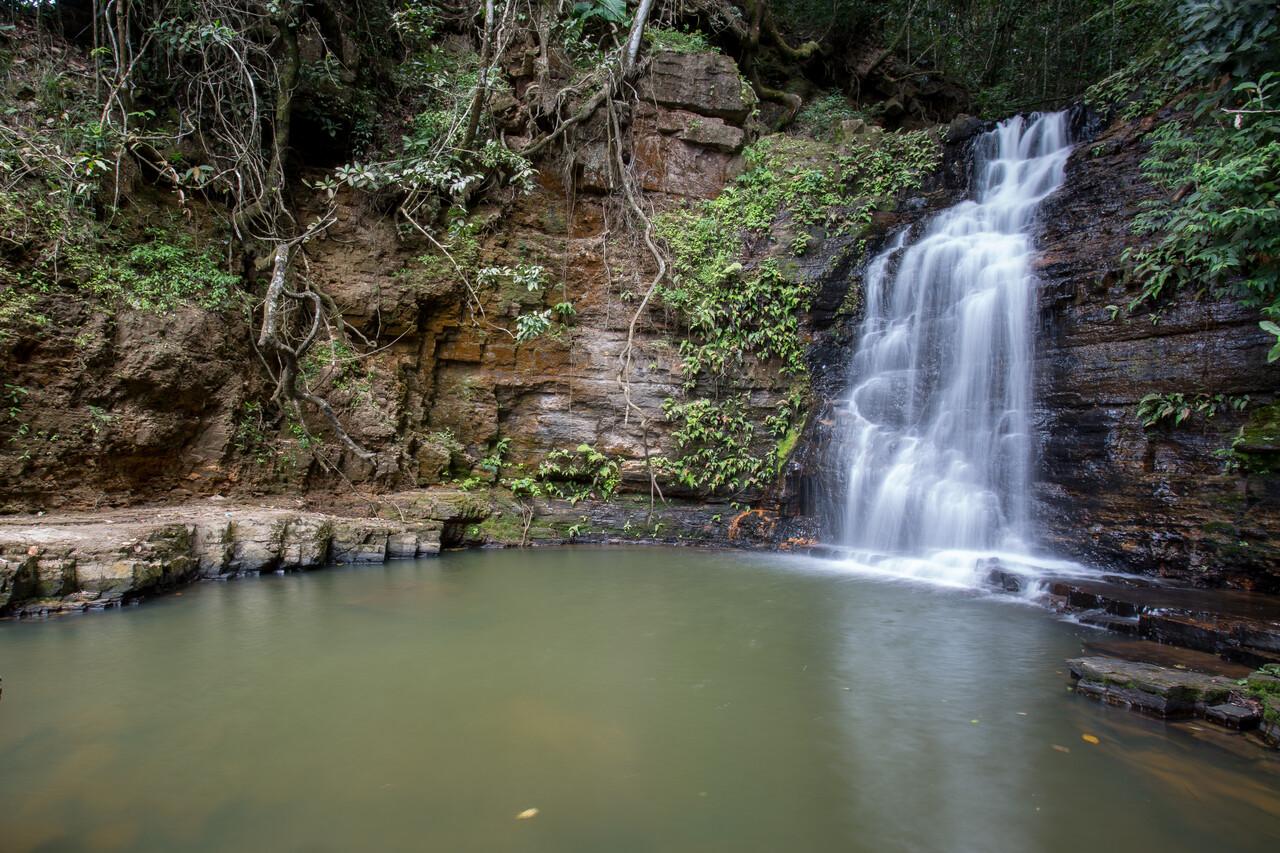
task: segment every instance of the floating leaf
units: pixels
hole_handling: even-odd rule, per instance
[[[1064,753],[1068,753],[1071,751],[1068,747],[1056,744],[1052,744],[1052,748],[1056,751]]]
[[[516,820],[525,820],[530,819],[539,814],[539,809],[535,808],[528,808],[516,815]]]
[[[1085,733],[1081,735],[1081,739],[1088,743],[1096,745],[1100,743],[1100,739],[1094,735]]]

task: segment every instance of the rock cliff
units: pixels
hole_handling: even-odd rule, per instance
[[[1280,366],[1265,362],[1271,338],[1259,329],[1256,309],[1242,308],[1235,299],[1181,294],[1159,307],[1126,311],[1138,292],[1126,277],[1120,255],[1137,241],[1127,226],[1142,202],[1156,192],[1140,175],[1143,124],[1121,124],[1079,146],[1068,165],[1066,183],[1043,207],[1039,239],[1040,321],[1035,417],[1040,438],[1039,521],[1048,545],[1095,563],[1197,581],[1280,592],[1280,476],[1225,470],[1221,452],[1230,448],[1241,427],[1265,416],[1280,386]],[[1195,414],[1178,426],[1168,421],[1145,429],[1137,414],[1140,399],[1150,393],[1250,398],[1243,414],[1226,405],[1213,415]],[[1255,441],[1257,455],[1276,459],[1277,435]]]

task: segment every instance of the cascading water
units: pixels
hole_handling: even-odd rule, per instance
[[[1031,541],[1028,506],[1031,475],[1032,439],[1029,421],[1036,285],[1030,267],[1032,248],[1029,231],[1039,203],[1060,186],[1071,147],[1066,113],[1009,119],[977,140],[974,161],[975,199],[962,202],[935,217],[914,242],[905,231],[868,266],[865,278],[865,317],[851,368],[851,392],[838,411],[839,454],[848,485],[840,533],[857,563],[888,573],[962,585],[976,582],[984,558],[998,553],[1025,572],[1037,563],[1027,556]]]

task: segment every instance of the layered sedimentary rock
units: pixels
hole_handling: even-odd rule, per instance
[[[101,514],[5,518],[0,524],[0,614],[34,615],[109,607],[195,580],[261,572],[311,569],[330,563],[367,563],[437,554],[443,545],[460,543],[464,527],[487,518],[489,505],[463,493],[405,494],[381,508],[381,516],[361,517],[278,507],[208,502],[176,508],[159,508]]]
[[[1043,205],[1039,237],[1040,323],[1036,392],[1040,471],[1037,499],[1041,532],[1050,546],[1098,564],[1170,576],[1215,585],[1223,583],[1280,592],[1280,477],[1226,470],[1221,452],[1229,449],[1241,426],[1262,414],[1280,386],[1280,367],[1265,362],[1271,338],[1258,328],[1258,311],[1240,306],[1237,299],[1181,292],[1157,305],[1126,311],[1139,292],[1125,274],[1120,256],[1138,240],[1130,231],[1132,216],[1159,191],[1141,178],[1139,163],[1145,154],[1141,125],[1121,124],[1075,150],[1063,188]],[[1214,416],[1194,415],[1176,427],[1170,420],[1147,429],[1137,415],[1139,400],[1149,393],[1250,398],[1242,414],[1225,405]]]
[[[9,366],[4,381],[23,394],[10,419],[0,419],[0,512],[119,506],[146,501],[180,502],[214,494],[306,493],[364,483],[379,491],[413,489],[465,478],[500,438],[507,438],[506,464],[535,466],[550,452],[587,444],[623,461],[625,476],[648,487],[640,458],[671,450],[661,402],[681,392],[679,331],[655,311],[636,330],[630,397],[649,417],[647,428],[625,405],[617,376],[632,314],[652,277],[653,259],[615,201],[605,197],[614,169],[602,112],[575,131],[573,168],[544,163],[532,193],[473,211],[473,267],[540,266],[545,273],[541,292],[508,282],[486,287],[468,282],[426,242],[405,238],[391,215],[372,209],[368,198],[349,191],[339,193],[336,224],[306,248],[309,274],[373,353],[356,361],[341,353],[337,363],[351,366],[341,381],[330,381],[322,356],[313,378],[356,440],[378,455],[368,464],[300,434],[299,426],[266,416],[273,390],[252,349],[250,314],[184,308],[166,317],[121,307],[113,312],[86,300],[62,300],[49,308],[57,333],[0,341]],[[658,52],[637,85],[646,95],[623,120],[626,151],[654,211],[717,193],[737,170],[751,102],[733,61],[721,55]],[[575,314],[551,334],[518,345],[513,336],[516,316],[571,302]],[[757,413],[770,413],[786,384],[764,367],[738,376]],[[323,434],[322,420],[309,416],[310,430]]]

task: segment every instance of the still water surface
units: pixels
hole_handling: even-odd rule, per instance
[[[1280,850],[1280,761],[1236,740],[1157,723],[1071,695],[1062,663],[1093,633],[1024,604],[849,574],[835,564],[798,558],[670,549],[571,549],[453,553],[441,559],[204,584],[133,609],[36,623],[0,623],[0,850],[435,851],[885,851]]]

